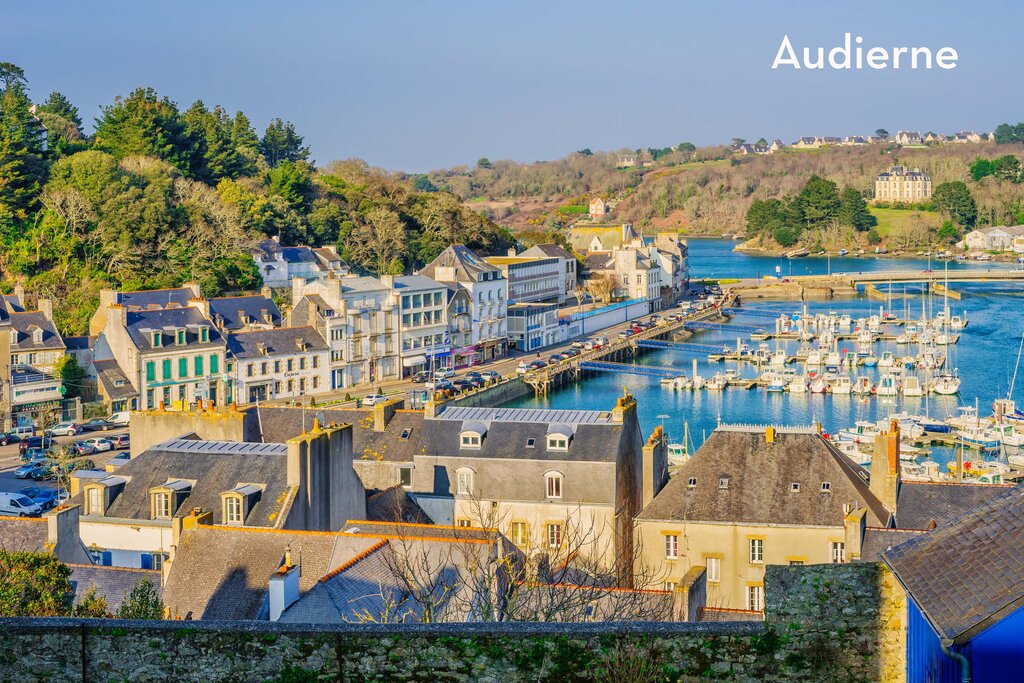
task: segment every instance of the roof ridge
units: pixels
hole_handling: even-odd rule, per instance
[[[64,564],[70,567],[82,567],[97,568],[105,570],[110,570],[128,572],[152,574],[161,574],[160,570],[118,566],[108,565],[101,565],[82,563],[65,562]]]
[[[381,540],[351,558],[334,569],[328,572],[319,579],[318,583],[324,583],[344,572],[389,544],[389,540]]]

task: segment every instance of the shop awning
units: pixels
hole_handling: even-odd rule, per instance
[[[418,365],[426,364],[427,360],[425,356],[420,355],[420,356],[407,357],[403,359],[402,363],[403,367],[410,367]]]

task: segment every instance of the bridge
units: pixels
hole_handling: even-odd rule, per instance
[[[746,333],[753,334],[764,329],[752,326],[737,325],[726,323],[716,323],[700,321],[688,321],[682,326],[688,330],[703,330],[722,331]]]
[[[844,273],[834,273],[830,276],[814,275],[796,276],[788,279],[799,282],[804,281],[819,281],[828,277],[847,282],[854,286],[864,284],[909,283],[941,283],[947,281],[951,283],[980,282],[1024,282],[1024,269],[998,268],[971,268],[951,270],[904,270]]]
[[[661,378],[674,378],[683,374],[680,370],[658,366],[632,364],[601,361],[584,361],[579,364],[579,370],[589,371],[610,372]]]
[[[636,346],[641,348],[660,349],[666,349],[705,354],[720,353],[723,347],[710,345],[680,342],[658,339],[643,339],[636,342]]]
[[[722,308],[723,313],[730,315],[741,314],[745,316],[772,319],[777,319],[781,316],[791,317],[792,312],[767,310],[761,309],[752,309],[736,307]]]

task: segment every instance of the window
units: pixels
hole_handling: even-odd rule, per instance
[[[747,599],[748,609],[752,611],[763,611],[764,607],[764,591],[763,586],[756,585],[747,587]]]
[[[286,363],[286,367],[287,371],[291,372],[293,369],[293,359],[289,358]]]
[[[821,487],[821,492],[824,493],[829,493],[831,490],[831,486],[830,482],[822,482]]]
[[[158,571],[162,571],[164,563],[164,555],[161,553],[153,553],[151,556],[151,568]]]
[[[551,548],[556,548],[560,547],[562,538],[562,528],[561,524],[553,523],[548,523],[547,528],[548,546]]]
[[[510,526],[510,537],[513,543],[518,546],[526,546],[528,539],[527,526],[525,522],[518,521],[520,522],[513,521]]]
[[[846,562],[845,543],[843,542],[831,542],[831,559],[832,563],[842,563]]]
[[[312,359],[312,367],[314,368],[318,368],[320,363],[319,362],[319,356],[313,356]]]
[[[480,435],[475,433],[463,433],[461,437],[461,444],[463,448],[479,448],[481,443]]]
[[[153,515],[153,519],[170,519],[170,497],[168,493],[159,492],[152,495]]]
[[[152,389],[147,389],[146,398],[146,405],[147,409],[152,409],[155,407],[155,403],[154,390]]]
[[[458,518],[457,521],[457,526],[460,528],[471,528],[471,520],[462,518]]]
[[[252,363],[248,363],[246,369],[246,376],[249,377],[253,377],[254,373],[254,364]]]
[[[669,592],[674,592],[676,588],[677,584],[676,582],[668,581],[663,583],[663,590]]]
[[[533,438],[528,438],[526,442],[526,448],[534,448],[536,440]]]
[[[219,358],[216,354],[210,355],[210,370],[211,374],[219,373]]]
[[[407,488],[411,487],[411,483],[412,467],[399,467],[399,478],[401,486]]]
[[[470,470],[462,470],[457,473],[457,493],[460,495],[471,495],[473,490],[473,472]]]
[[[546,494],[548,498],[562,498],[562,475],[558,473],[551,473],[546,475]]]
[[[697,485],[697,478],[691,476],[688,480],[688,488],[695,488]]]
[[[154,331],[152,335],[152,347],[162,347],[162,333],[158,331]]]
[[[208,328],[202,327],[200,330],[200,341],[205,344],[209,339]]]
[[[104,512],[102,500],[103,496],[102,491],[99,487],[93,487],[88,490],[86,513],[88,515],[100,515]]]
[[[801,566],[805,564],[805,562],[801,560],[790,560],[788,564],[791,566]]]
[[[673,560],[678,559],[678,548],[679,536],[675,534],[670,534],[665,536],[665,558]]]
[[[267,362],[266,361],[262,361],[260,365],[260,373],[263,377],[264,376],[268,374],[269,366]]]
[[[184,345],[185,343],[186,335],[185,330],[178,329],[176,335],[176,341],[177,345]]]
[[[764,541],[761,539],[749,539],[749,559],[750,563],[763,563],[763,557]]]
[[[188,359],[183,357],[179,358],[178,365],[178,374],[179,378],[183,378],[188,376]]]
[[[234,496],[227,496],[224,500],[224,520],[226,524],[242,524],[242,503],[241,498]]]
[[[155,363],[151,361],[146,363],[146,378],[147,382],[151,382],[155,381],[156,377],[155,368]]]
[[[198,377],[204,375],[204,365],[202,356],[196,356],[194,359],[194,374]]]
[[[723,490],[728,489],[729,485],[729,477],[721,477],[719,480],[719,489]]]
[[[721,558],[709,557],[706,560],[706,573],[708,582],[719,582],[720,578]]]
[[[306,358],[304,357],[300,357],[299,360],[299,369],[302,370],[306,369]]]
[[[162,376],[164,380],[168,380],[172,378],[171,375],[171,359],[164,359],[162,362]]]
[[[792,482],[791,487],[791,491],[797,494],[800,490],[800,484],[797,482]]]
[[[279,374],[281,371],[281,361],[279,360],[275,360],[273,365],[274,371],[275,374]]]
[[[547,448],[550,450],[563,451],[567,451],[568,443],[568,438],[563,435],[549,435],[547,441]]]

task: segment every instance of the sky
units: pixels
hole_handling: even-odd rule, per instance
[[[693,0],[562,0],[501,2],[486,0],[195,1],[151,2],[57,0],[45,3],[0,1],[0,61],[12,61],[26,70],[32,97],[40,102],[54,88],[68,96],[90,123],[102,106],[140,86],[151,86],[184,109],[197,99],[247,113],[260,132],[274,116],[292,121],[311,147],[318,165],[355,156],[381,168],[418,172],[476,162],[479,157],[528,161],[553,159],[586,147],[596,150],[668,146],[687,141],[700,145],[728,143],[732,137],[795,140],[798,136],[869,134],[877,128],[929,131],[990,130],[1000,122],[1024,120],[1024,89],[1019,87],[1024,43],[1019,39],[1024,3],[997,0],[915,3]],[[845,32],[864,36],[864,47],[954,47],[961,57],[954,70],[857,71],[770,69],[785,34],[797,49],[839,46]]]

